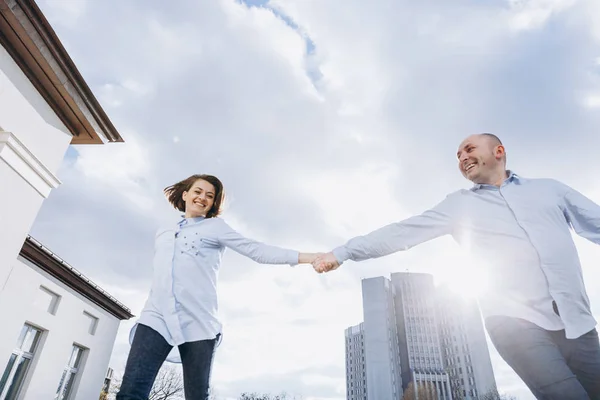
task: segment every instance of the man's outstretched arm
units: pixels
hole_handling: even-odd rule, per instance
[[[563,184],[564,196],[564,214],[576,233],[581,236],[597,244],[600,244],[600,206],[579,192]]]
[[[455,200],[451,195],[433,208],[421,214],[396,223],[389,224],[366,235],[353,238],[344,245],[336,248],[331,252],[317,258],[313,263],[314,269],[319,273],[334,270],[347,260],[360,261],[385,256],[399,251],[403,251],[422,243],[452,232],[453,222],[453,216],[455,212]]]

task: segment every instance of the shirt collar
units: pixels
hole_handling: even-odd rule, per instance
[[[178,224],[180,228],[181,227],[184,226],[188,224],[193,224],[201,221],[205,219],[205,217],[200,217],[188,218],[184,218],[186,217],[182,215],[183,220],[180,220]]]
[[[503,183],[502,185],[505,185],[510,183],[517,182],[521,179],[519,175],[517,175],[514,171],[508,170],[507,171],[507,175],[508,175],[506,179]],[[475,184],[472,189],[473,191],[481,189],[487,187],[494,187],[496,186],[485,184]]]

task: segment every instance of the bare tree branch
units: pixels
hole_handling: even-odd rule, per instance
[[[147,400],[168,400],[183,399],[184,389],[183,378],[181,372],[176,367],[169,365],[165,365],[159,372],[149,396]]]
[[[149,395],[148,400],[184,400],[184,387],[183,378],[179,368],[170,365],[166,365],[162,367],[157,376],[155,382]],[[122,378],[114,378],[108,393],[107,400],[111,400],[115,399],[122,382]]]
[[[517,400],[517,398],[511,395],[508,395],[504,394],[500,395],[497,390],[498,389],[492,389],[479,397],[480,400]]]
[[[245,392],[240,395],[239,400],[302,400],[302,396],[290,395],[284,392],[276,395],[267,394],[249,393]]]

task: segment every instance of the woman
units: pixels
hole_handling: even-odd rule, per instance
[[[245,238],[218,218],[224,197],[223,185],[218,178],[210,175],[194,175],[180,182],[168,187],[164,191],[170,203],[177,209],[185,213],[185,218],[172,228],[161,230],[156,234],[153,284],[147,301],[139,319],[130,334],[131,347],[117,400],[146,400],[163,361],[182,362],[183,370],[185,398],[189,400],[208,400],[210,374],[215,347],[221,334],[221,325],[217,317],[217,276],[225,246],[262,264],[290,264],[311,263],[317,255],[270,246]]]

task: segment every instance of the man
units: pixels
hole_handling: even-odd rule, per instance
[[[479,301],[490,338],[500,354],[529,387],[538,400],[600,400],[600,344],[584,283],[578,254],[569,229],[600,245],[600,207],[568,186],[552,179],[525,179],[506,169],[506,150],[497,136],[488,133],[470,136],[460,144],[457,155],[461,173],[475,185],[469,190],[460,190],[449,195],[438,205],[422,214],[384,227],[364,236],[357,237],[317,259],[312,265],[319,274],[336,269],[346,260],[361,261],[394,253],[446,234],[451,234],[458,243],[467,247],[485,265],[492,286]]]

